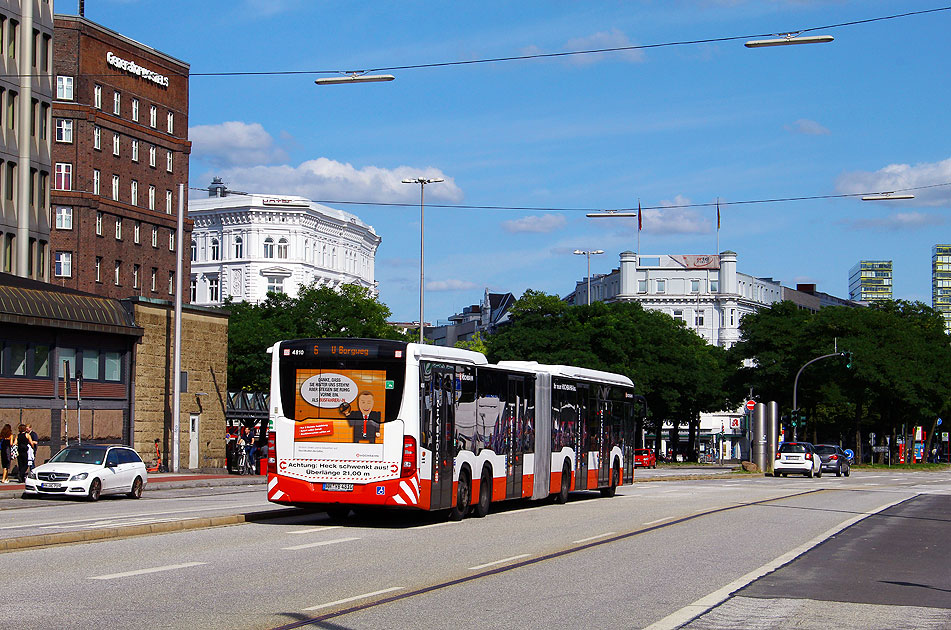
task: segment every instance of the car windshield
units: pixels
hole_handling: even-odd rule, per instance
[[[639,455],[646,455],[650,453],[651,452],[647,449],[637,449],[636,448],[635,453]]]
[[[101,465],[105,456],[106,448],[100,447],[86,447],[74,446],[65,448],[50,459],[50,463],[77,463]]]
[[[780,450],[781,453],[803,453],[807,452],[805,445],[800,443],[785,443],[781,445]]]
[[[815,446],[815,451],[821,455],[828,454],[834,454],[836,451],[836,446],[820,445]]]

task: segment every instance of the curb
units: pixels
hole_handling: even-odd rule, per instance
[[[282,509],[278,509],[239,514],[209,517],[200,517],[184,520],[65,532],[0,539],[0,553],[63,545],[133,537],[164,533],[228,526],[295,516],[306,514],[307,510],[299,508]]]

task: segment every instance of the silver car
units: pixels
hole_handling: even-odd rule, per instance
[[[822,471],[835,472],[836,476],[841,476],[844,474],[847,478],[850,474],[850,467],[851,463],[848,457],[840,446],[825,444],[819,444],[814,446],[815,451],[819,456],[821,460],[821,467]]]
[[[822,477],[821,459],[815,452],[813,445],[807,442],[783,442],[778,449],[773,465],[773,475],[778,478],[781,474],[784,478],[788,474],[801,474],[807,477]]]

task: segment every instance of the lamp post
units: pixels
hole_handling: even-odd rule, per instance
[[[605,252],[602,250],[576,250],[572,253],[576,255],[585,255],[587,260],[587,305],[590,306],[591,301],[590,290],[591,286],[590,265],[590,259],[592,255],[599,255]]]
[[[401,183],[408,184],[418,184],[420,187],[420,273],[419,300],[420,304],[419,317],[419,343],[424,344],[424,193],[425,185],[435,183],[439,183],[445,180],[441,178],[424,178],[419,177],[403,179]]]

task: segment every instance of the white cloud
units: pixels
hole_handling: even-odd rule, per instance
[[[644,210],[643,231],[658,234],[699,234],[711,232],[712,224],[710,219],[702,215],[700,211],[694,208],[676,207],[691,205],[691,200],[681,195],[677,195],[673,200],[662,200],[660,204],[664,209],[650,209]]]
[[[506,231],[512,233],[551,233],[561,228],[566,224],[566,220],[563,215],[555,214],[546,214],[539,216],[528,216],[513,220],[503,221],[502,228]]]
[[[943,216],[918,212],[899,212],[885,217],[869,219],[850,220],[846,223],[854,229],[867,229],[887,231],[902,230],[911,230],[946,224],[947,222]]]
[[[277,193],[302,196],[312,199],[395,203],[393,202],[419,203],[419,187],[402,183],[403,178],[443,178],[444,182],[426,186],[426,201],[455,203],[462,200],[463,193],[453,180],[437,168],[401,166],[392,169],[370,166],[359,168],[352,165],[322,157],[306,161],[297,166],[286,165],[242,167],[231,168],[215,174],[222,176],[231,188],[256,193]]]
[[[273,138],[260,123],[247,123],[239,121],[229,121],[214,125],[201,125],[189,128],[189,139],[193,142],[192,157],[205,161],[215,167],[247,166],[287,161],[287,155],[283,149],[276,147]]]
[[[457,291],[478,289],[482,286],[470,281],[455,279],[447,279],[445,280],[427,281],[426,288],[429,291]]]
[[[951,158],[942,161],[931,163],[920,163],[913,166],[906,164],[892,164],[874,172],[859,171],[844,173],[837,178],[836,191],[843,194],[852,194],[895,191],[951,182]],[[902,201],[886,201],[881,203],[892,204],[896,203],[920,206],[939,206],[951,204],[951,185],[946,185],[912,191],[916,196],[914,200]]]
[[[619,29],[614,28],[609,31],[602,31],[589,36],[570,40],[564,46],[564,51],[593,50],[627,47],[635,44]],[[581,55],[574,55],[567,58],[572,65],[589,65],[609,59],[615,60],[620,59],[632,63],[640,63],[645,61],[645,56],[643,50],[628,50],[610,53]]]
[[[787,125],[786,129],[791,132],[806,135],[828,135],[831,133],[829,129],[817,122],[809,119],[798,119],[791,125]]]

